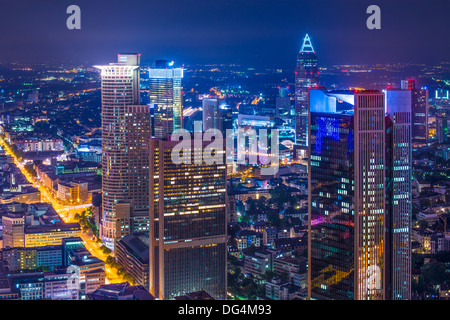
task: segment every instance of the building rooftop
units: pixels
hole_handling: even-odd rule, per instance
[[[184,295],[180,296],[174,297],[175,300],[214,300],[214,298],[210,296],[207,292],[203,291],[198,291],[196,292],[188,293]]]
[[[148,233],[144,233],[138,232],[140,233],[134,233],[127,235],[120,240],[119,239],[119,243],[123,245],[129,253],[131,253],[137,257],[143,264],[149,264],[149,238]]]
[[[142,286],[130,286],[128,282],[119,283],[103,285],[99,288],[90,294],[88,294],[88,299],[91,300],[154,300],[155,298]]]

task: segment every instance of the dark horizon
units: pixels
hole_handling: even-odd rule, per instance
[[[418,0],[380,0],[376,2],[365,0],[321,0],[317,1],[283,0],[274,1],[262,0],[218,0],[214,2],[199,0],[189,2],[176,0],[166,3],[140,0],[122,1],[95,1],[79,0],[75,1],[29,0],[2,0],[0,14],[0,44],[0,62],[45,63],[105,64],[115,61],[116,54],[122,52],[137,52],[142,54],[142,62],[147,63],[157,59],[170,59],[184,65],[231,63],[270,68],[294,68],[297,54],[305,33],[309,34],[318,57],[320,66],[331,66],[337,64],[370,64],[405,63],[436,64],[450,60],[450,43],[442,36],[450,32],[450,21],[447,17],[449,5],[447,0],[433,0],[425,2]],[[381,7],[381,30],[369,30],[366,26],[366,9],[371,3]],[[67,7],[74,4],[81,8],[81,30],[70,30],[66,29]]]

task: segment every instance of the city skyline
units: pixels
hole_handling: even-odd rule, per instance
[[[316,0],[203,0],[163,2],[139,0],[122,1],[4,0],[0,8],[0,150],[0,300],[174,300],[174,308],[167,308],[167,314],[225,315],[250,314],[281,316],[272,306],[276,300],[293,300],[287,309],[301,307],[299,300],[450,300],[450,151],[450,45],[444,37],[450,30],[446,0],[378,0]],[[215,300],[224,307],[191,306],[191,301]]]

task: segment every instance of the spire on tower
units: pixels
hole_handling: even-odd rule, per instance
[[[306,53],[311,53],[315,52],[311,42],[310,38],[308,34],[307,33],[304,39],[303,38],[303,43],[300,51],[301,53],[305,52]]]

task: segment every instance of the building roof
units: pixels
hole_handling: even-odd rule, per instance
[[[196,292],[188,293],[184,295],[180,296],[174,297],[175,300],[214,300],[214,298],[210,296],[207,292],[203,291],[198,291]]]
[[[149,238],[148,233],[138,232],[140,233],[132,233],[124,237],[117,242],[123,245],[127,251],[127,252],[132,254],[137,258],[144,264],[149,264]]]
[[[155,299],[144,287],[139,285],[135,286],[130,286],[128,282],[121,283],[102,285],[100,287],[90,294],[87,295],[90,300],[123,300],[127,298],[131,300],[153,300]]]

